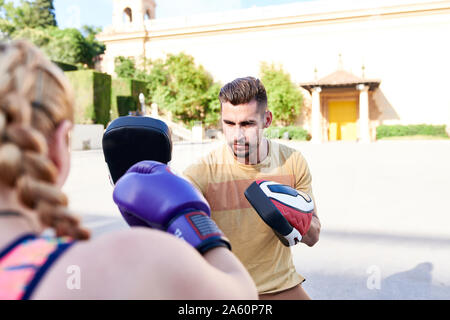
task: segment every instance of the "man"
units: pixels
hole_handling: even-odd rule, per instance
[[[311,184],[311,175],[307,164],[300,152],[269,140],[263,136],[263,130],[272,124],[272,115],[267,106],[267,96],[264,86],[258,79],[249,77],[237,79],[225,85],[220,91],[219,98],[221,105],[223,132],[227,143],[213,151],[185,170],[184,174],[203,194],[211,206],[211,217],[223,231],[230,241],[234,252],[247,269],[255,282],[261,299],[310,299],[301,284],[305,279],[295,271],[290,248],[284,246],[254,210],[244,196],[245,189],[255,180],[262,179],[278,182],[310,194],[313,199]],[[319,240],[320,222],[316,214],[312,218],[310,230],[302,237],[302,242],[311,247]]]

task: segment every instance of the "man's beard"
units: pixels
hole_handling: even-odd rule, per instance
[[[250,156],[250,148],[249,144],[244,144],[242,148],[237,147],[235,144],[232,144],[231,147],[233,151],[235,157],[244,159],[248,159]]]
[[[260,147],[260,143],[258,142],[255,144],[246,143],[242,143],[230,142],[229,145],[235,157],[238,159],[245,161],[245,163],[252,163],[256,164],[259,160],[258,154]]]

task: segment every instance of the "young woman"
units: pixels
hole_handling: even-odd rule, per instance
[[[248,273],[231,251],[222,246],[214,247],[201,254],[186,242],[164,232],[140,227],[112,233],[90,240],[88,231],[83,229],[78,221],[67,209],[67,197],[60,191],[68,174],[70,165],[69,136],[73,121],[73,93],[62,71],[48,60],[37,48],[23,41],[0,44],[0,299],[257,299],[256,287]],[[42,236],[43,229],[52,228],[56,237]]]

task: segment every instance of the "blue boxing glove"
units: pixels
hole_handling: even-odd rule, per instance
[[[153,228],[165,231],[185,240],[203,254],[208,250],[218,246],[222,246],[231,249],[230,244],[222,232],[210,218],[210,208],[206,200],[201,193],[186,180],[173,174],[166,165],[156,161],[141,161],[130,168],[117,182],[113,194],[113,198],[127,222],[132,226],[144,223]]]

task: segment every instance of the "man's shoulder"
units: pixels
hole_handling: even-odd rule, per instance
[[[211,166],[220,162],[220,161],[224,156],[225,149],[226,145],[225,143],[218,143],[218,145],[214,146],[213,149],[208,152],[204,155],[198,158],[185,169],[186,173],[187,171],[198,170],[205,170],[205,168]]]
[[[219,163],[225,156],[226,148],[226,144],[221,142],[220,142],[212,148],[212,149],[203,156],[199,158],[197,162],[202,164],[205,165],[213,165]]]
[[[204,156],[204,159],[206,163],[216,163],[218,160],[222,160],[225,156],[227,145],[225,142],[219,142],[213,149]]]
[[[299,150],[280,142],[272,140],[270,140],[271,146],[274,152],[276,152],[280,154],[286,158],[288,158],[293,155],[303,158],[302,154]]]

